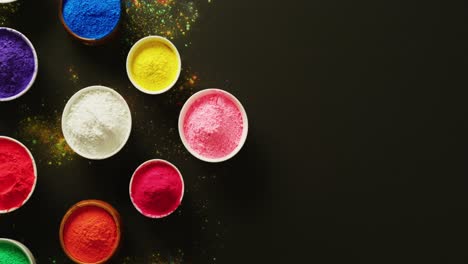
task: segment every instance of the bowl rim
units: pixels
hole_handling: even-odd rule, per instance
[[[4,136],[0,135],[0,139],[3,139],[8,140],[17,144],[25,150],[28,154],[31,159],[33,165],[34,175],[34,182],[30,192],[23,202],[19,207],[12,208],[4,210],[0,210],[0,215],[10,213],[17,210],[22,207],[28,202],[32,195],[36,187],[37,183],[37,168],[35,160],[31,152],[30,151],[24,144],[17,140],[13,138],[6,136]]]
[[[34,256],[28,247],[27,247],[22,243],[16,240],[8,238],[0,238],[0,243],[7,243],[15,246],[19,248],[27,257],[30,264],[35,264],[36,262]]]
[[[201,160],[207,162],[213,163],[217,163],[225,161],[230,159],[236,155],[242,148],[246,142],[249,128],[248,125],[248,118],[245,109],[239,100],[232,94],[224,90],[216,88],[210,88],[201,90],[190,96],[184,104],[179,114],[178,125],[179,135],[182,142],[185,147],[192,155]],[[203,156],[197,152],[192,148],[188,142],[185,137],[184,128],[184,122],[188,111],[194,102],[198,99],[212,93],[221,93],[231,99],[234,104],[238,107],[242,115],[243,121],[243,129],[241,137],[238,145],[232,152],[227,155],[223,157],[217,158],[211,158]]]
[[[121,229],[122,227],[120,215],[116,209],[111,205],[105,201],[93,199],[89,199],[87,200],[83,200],[71,206],[67,211],[63,217],[60,224],[59,234],[59,238],[61,246],[65,254],[73,261],[79,264],[100,264],[105,263],[113,257],[117,251],[120,245],[121,241]],[[72,214],[78,209],[88,207],[93,206],[98,207],[104,210],[111,215],[116,225],[116,229],[117,235],[115,245],[112,250],[110,254],[105,258],[97,262],[84,262],[77,259],[70,253],[65,245],[63,238],[63,233],[65,225]]]
[[[63,16],[63,8],[64,0],[60,0],[59,5],[59,19],[61,23],[64,27],[67,32],[74,38],[88,45],[100,45],[105,43],[114,36],[118,29],[121,21],[122,15],[122,2],[120,2],[120,6],[119,18],[116,24],[112,30],[109,33],[102,37],[97,39],[83,37],[78,35],[69,28]]]
[[[182,202],[184,195],[185,189],[185,185],[184,180],[182,174],[179,169],[175,165],[168,161],[163,159],[151,159],[144,162],[137,167],[132,175],[129,185],[129,193],[130,199],[132,203],[139,213],[146,217],[154,219],[160,219],[168,216],[175,212],[178,208]],[[182,188],[181,193],[179,200],[179,203],[175,209],[165,214],[159,215],[155,215],[144,213],[141,209],[133,199],[132,192],[132,187],[135,176],[140,169],[144,166],[151,163],[163,163],[170,166],[177,171],[178,174],[180,178],[182,184]]]
[[[181,72],[182,68],[182,63],[180,54],[176,46],[168,39],[164,37],[156,35],[151,35],[142,38],[133,44],[127,55],[126,62],[126,69],[127,75],[132,85],[140,91],[147,94],[154,95],[161,94],[168,91],[175,86],[180,77]],[[134,58],[135,53],[142,45],[152,41],[157,41],[161,42],[169,47],[176,55],[178,63],[178,67],[176,76],[170,85],[165,88],[161,90],[153,91],[148,90],[141,86],[135,81],[131,72],[131,63]]]
[[[34,70],[30,80],[28,84],[25,89],[24,89],[20,92],[19,93],[9,97],[3,98],[0,97],[0,102],[5,102],[13,100],[18,98],[25,94],[26,92],[30,90],[34,83],[36,79],[38,72],[38,58],[36,50],[33,45],[31,41],[22,33],[19,31],[12,28],[6,27],[0,27],[0,30],[5,30],[13,33],[16,34],[22,38],[27,44],[30,48],[33,54],[34,62]],[[7,3],[9,2],[4,2]]]
[[[84,158],[92,160],[103,160],[111,157],[115,155],[122,150],[128,141],[131,134],[132,128],[132,118],[131,111],[128,104],[123,96],[115,90],[109,87],[101,85],[91,85],[80,90],[74,93],[68,100],[66,104],[62,113],[61,120],[61,127],[64,138],[67,143],[72,150],[79,155]],[[67,138],[68,136],[65,130],[65,117],[68,113],[72,105],[76,100],[80,96],[85,93],[94,90],[103,90],[108,91],[117,96],[125,105],[128,111],[129,115],[129,130],[126,136],[124,141],[122,142],[121,146],[111,153],[101,156],[97,157],[93,157],[83,153],[71,144]]]

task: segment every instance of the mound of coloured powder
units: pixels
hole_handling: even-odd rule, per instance
[[[101,39],[113,31],[116,27],[119,21],[121,13],[121,1],[117,0],[63,0],[63,18],[68,27],[76,34],[81,37],[91,39]]]
[[[200,97],[189,107],[184,120],[183,129],[185,138],[190,147],[201,156],[209,158],[221,158],[227,156],[236,149],[240,142],[243,131],[243,119],[241,111],[231,99],[221,92],[214,92]]]
[[[28,152],[18,143],[6,138],[0,138],[0,210],[11,210],[22,206],[32,191],[34,185],[36,180],[33,162]]]
[[[163,217],[175,211],[180,204],[183,194],[183,184],[181,176],[177,170],[172,166],[163,161],[154,160],[145,163],[137,169],[132,179],[130,196],[134,204],[141,212],[143,214],[150,217]]]
[[[4,28],[0,28],[0,99],[12,97],[24,91],[28,86],[34,75],[36,65],[33,50],[22,36],[15,32]]]
[[[95,263],[103,260],[111,255],[118,242],[117,239],[117,226],[112,216],[105,210],[97,206],[85,206],[74,211],[65,224],[63,231],[63,242],[66,249],[73,257],[80,261],[88,263]]]
[[[141,88],[152,92],[165,90],[177,79],[180,69],[180,65],[178,57],[175,51],[170,46],[159,39],[151,39],[137,48],[135,53],[131,59],[130,57],[130,74],[136,84],[140,86]]]
[[[5,241],[0,241],[0,263],[5,264],[28,264],[30,263],[27,256],[25,254],[19,247],[15,245]]]
[[[100,86],[93,86],[80,91],[72,97],[69,101],[63,115],[62,123],[62,127],[66,141],[76,152],[88,158],[100,158],[107,157],[120,149],[127,141],[131,128],[131,115],[128,106],[123,98],[113,90]]]

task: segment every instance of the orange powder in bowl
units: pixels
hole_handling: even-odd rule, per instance
[[[111,214],[103,208],[92,205],[81,207],[73,211],[65,221],[63,227],[62,240],[63,246],[67,254],[80,262],[87,263],[101,263],[110,258],[113,254],[119,242],[119,232],[117,223]]]

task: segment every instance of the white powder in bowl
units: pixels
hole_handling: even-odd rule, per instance
[[[109,88],[101,86],[93,86],[83,89],[72,96],[65,107],[62,118],[62,128],[65,139],[72,149],[80,155],[86,158],[93,159],[102,159],[110,157],[119,151],[125,144],[129,136],[131,128],[131,116],[129,108],[122,96],[115,91]]]

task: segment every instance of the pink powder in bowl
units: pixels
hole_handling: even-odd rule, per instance
[[[191,153],[202,160],[214,162],[223,161],[233,156],[242,146],[246,138],[247,132],[247,118],[244,110],[241,104],[234,96],[227,92],[216,89],[207,89],[194,94],[185,104],[181,112],[181,116],[179,120],[179,130],[183,143]]]
[[[184,190],[184,183],[180,172],[174,165],[167,161],[158,159],[154,159],[144,163],[137,168],[132,177],[130,184],[130,197],[132,202],[138,211],[147,217],[156,218],[161,218],[170,214],[176,210],[182,201]]]

